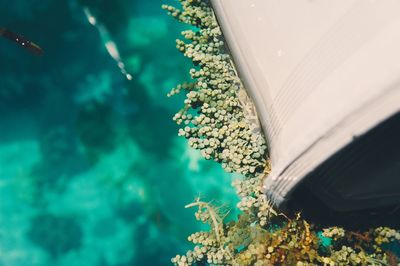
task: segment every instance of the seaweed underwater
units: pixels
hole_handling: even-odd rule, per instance
[[[196,198],[195,202],[188,204],[185,208],[196,208],[195,218],[208,226],[208,230],[196,232],[189,236],[188,240],[194,244],[194,248],[183,255],[178,255],[171,259],[175,265],[332,265],[400,265],[399,258],[388,248],[388,244],[400,245],[400,231],[386,227],[371,228],[363,231],[348,230],[336,226],[325,228],[317,224],[312,224],[302,218],[301,213],[289,217],[274,208],[264,195],[262,185],[270,170],[267,154],[266,143],[253,112],[249,112],[247,97],[225,45],[222,33],[209,2],[200,0],[180,0],[181,7],[166,5],[161,6],[170,15],[181,22],[189,25],[189,29],[182,32],[184,39],[176,41],[176,48],[193,61],[194,68],[190,69],[191,80],[181,84],[172,89],[169,96],[181,93],[187,94],[183,106],[173,118],[180,125],[179,134],[187,139],[191,147],[201,150],[202,156],[208,160],[213,160],[221,164],[226,171],[240,173],[244,178],[232,181],[240,199],[237,207],[242,212],[234,219],[227,218],[227,211],[217,204]]]

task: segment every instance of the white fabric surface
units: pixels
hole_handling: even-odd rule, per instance
[[[257,108],[261,122],[269,142],[272,164],[272,172],[265,182],[265,190],[278,205],[285,201],[295,187],[304,177],[337,151],[390,116],[400,111],[400,1],[390,0],[375,1],[361,0],[338,0],[334,1],[316,0],[212,0],[213,6],[241,77]]]

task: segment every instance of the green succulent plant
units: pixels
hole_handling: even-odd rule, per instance
[[[186,137],[189,141],[190,146],[201,150],[202,155],[207,159],[211,159],[221,163],[223,168],[229,172],[237,172],[248,176],[260,173],[265,169],[266,147],[265,139],[262,134],[252,131],[242,105],[239,98],[239,94],[245,94],[242,83],[238,77],[229,55],[226,51],[221,31],[211,9],[206,2],[198,1],[182,1],[183,10],[179,10],[171,6],[163,6],[171,15],[182,21],[198,28],[198,30],[187,30],[182,32],[185,40],[177,40],[177,48],[187,57],[193,60],[195,67],[190,70],[191,82],[181,84],[170,91],[169,96],[176,94],[182,91],[186,92],[186,97],[183,108],[174,116],[174,120],[180,125],[179,135]]]

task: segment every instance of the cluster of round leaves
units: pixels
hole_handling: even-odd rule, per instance
[[[240,198],[237,206],[242,212],[235,221],[225,222],[227,212],[222,208],[199,199],[185,207],[196,207],[195,219],[209,225],[209,231],[195,232],[187,238],[196,246],[184,255],[178,255],[172,259],[173,264],[182,266],[210,264],[215,265],[296,265],[300,266],[311,265],[386,265],[395,261],[392,256],[381,248],[382,244],[400,240],[400,232],[389,228],[383,227],[361,233],[349,231],[336,227],[322,229],[308,223],[299,216],[289,218],[273,209],[263,193],[262,183],[270,168],[266,156],[266,142],[263,136],[254,132],[254,126],[246,116],[240,97],[244,91],[225,46],[220,29],[213,12],[207,0],[179,0],[183,7],[179,9],[168,5],[162,6],[171,15],[180,21],[194,26],[197,30],[188,30],[181,32],[186,41],[177,40],[177,48],[194,63],[194,68],[189,71],[193,81],[181,84],[170,91],[169,96],[185,91],[186,95],[183,108],[174,116],[174,120],[182,127],[178,134],[187,138],[191,147],[201,150],[202,155],[207,159],[212,159],[220,163],[226,171],[241,173],[246,178],[232,182]],[[327,247],[322,244],[318,231],[333,242]]]
[[[400,231],[385,227],[377,227],[379,228],[375,229],[375,240],[378,244],[387,243],[395,241],[400,241]]]
[[[323,229],[322,235],[327,238],[329,238],[335,240],[335,241],[341,239],[345,236],[345,230],[342,228],[334,226],[329,228]]]
[[[369,230],[365,232],[355,232],[336,227],[327,228],[322,230],[302,219],[300,215],[290,218],[272,209],[268,202],[263,200],[263,195],[253,193],[261,187],[262,181],[261,174],[256,178],[251,179],[259,181],[239,180],[234,181],[235,185],[241,198],[241,203],[248,202],[253,197],[252,203],[241,207],[242,211],[237,220],[228,222],[224,221],[226,214],[222,209],[210,203],[197,200],[185,207],[197,207],[196,219],[209,225],[210,231],[196,232],[189,236],[188,240],[195,245],[194,249],[189,251],[184,255],[178,255],[172,259],[173,264],[181,266],[210,264],[209,265],[294,265],[300,266],[311,265],[398,265],[399,261],[393,254],[382,249],[382,244],[400,240],[400,231],[384,227]],[[320,230],[323,236],[331,239],[332,243],[328,246],[323,245],[318,234]]]
[[[329,257],[325,257],[323,261],[326,265],[399,265],[400,262],[394,254],[387,250],[386,251],[382,249],[383,244],[387,244],[400,241],[400,231],[384,227],[380,227],[363,232],[348,231],[339,227],[332,227],[323,230],[322,234],[326,237],[331,238],[333,242],[330,248],[331,251]]]
[[[261,226],[266,226],[271,215],[279,215],[273,208],[271,203],[267,199],[263,193],[263,189],[262,182],[260,182],[261,178],[254,177],[252,178],[247,178],[243,180],[236,179],[231,183],[235,188],[240,199],[237,205],[238,208],[243,212],[251,213],[255,215],[258,222]],[[263,174],[262,176],[266,176],[268,171],[269,167],[267,167]]]
[[[266,151],[265,139],[259,137],[252,132],[238,97],[239,91],[243,90],[243,86],[237,75],[229,54],[226,50],[221,31],[215,18],[212,10],[206,1],[194,0],[182,0],[182,10],[167,5],[163,6],[172,16],[185,23],[195,26],[198,30],[188,30],[181,32],[185,40],[177,40],[177,47],[184,55],[192,60],[195,67],[189,71],[193,82],[181,84],[171,90],[169,96],[185,91],[186,95],[183,108],[172,118],[182,127],[179,131],[179,135],[186,137],[189,141],[190,146],[201,150],[201,154],[207,159],[218,161],[227,172],[236,172],[249,176],[263,171],[265,165]]]

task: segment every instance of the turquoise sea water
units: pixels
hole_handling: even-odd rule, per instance
[[[188,148],[186,141],[177,136],[177,128],[171,118],[182,105],[182,97],[167,98],[166,94],[171,87],[188,78],[188,71],[191,66],[175,48],[175,40],[184,27],[167,16],[159,6],[172,1],[146,0],[93,0],[53,1],[49,0],[13,1],[0,0],[0,25],[21,34],[39,44],[44,50],[44,56],[36,57],[6,39],[0,40],[0,266],[60,265],[65,266],[90,265],[168,265],[170,258],[188,248],[187,235],[201,228],[193,216],[193,210],[184,209],[184,205],[191,202],[197,196],[234,206],[237,197],[230,185],[233,176],[224,173],[219,165],[202,159],[197,151]],[[129,81],[106,48],[105,43],[111,41],[115,44],[127,72],[133,76]],[[96,19],[95,27],[90,24],[88,18]]]

